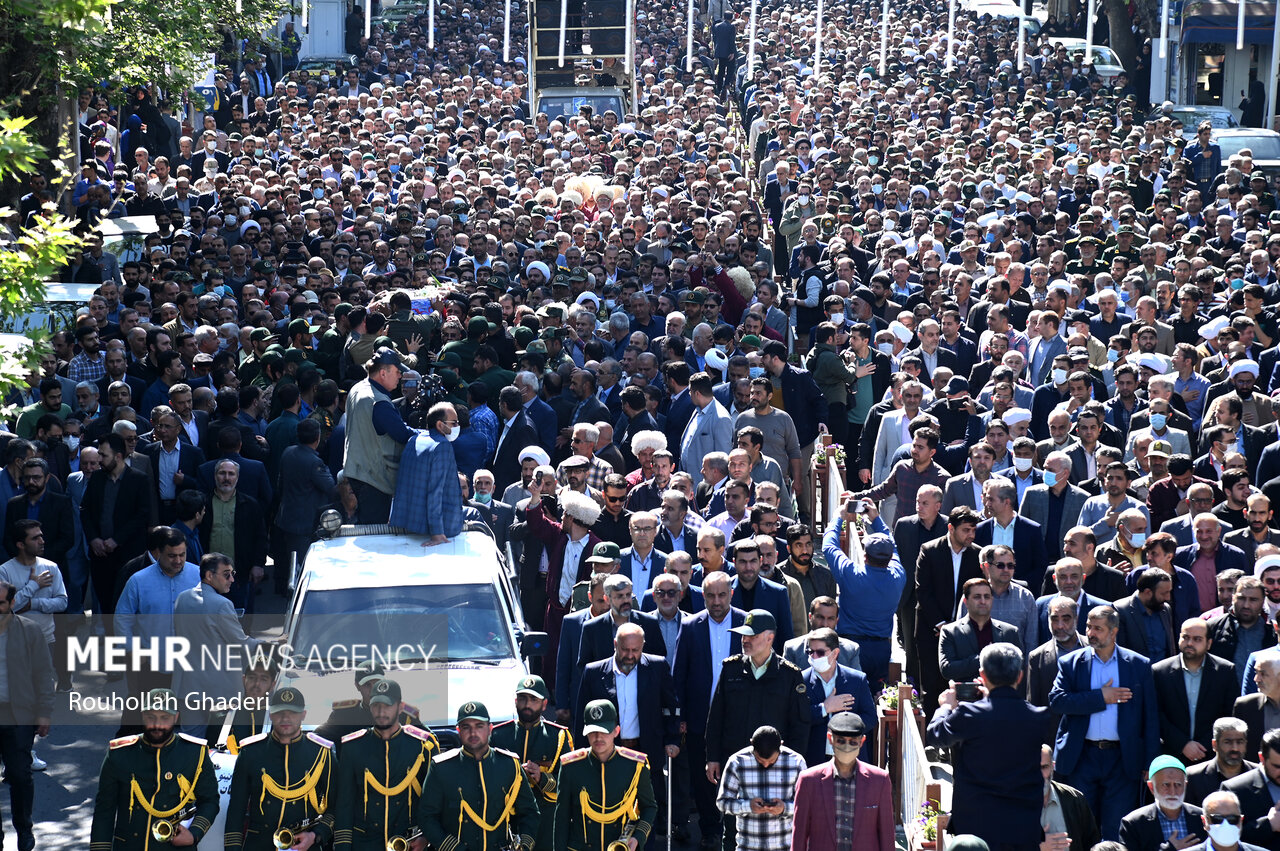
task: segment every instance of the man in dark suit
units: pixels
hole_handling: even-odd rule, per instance
[[[496,490],[496,482],[492,473],[484,468],[476,471],[472,478],[473,498],[465,503],[479,512],[493,533],[500,550],[505,551],[508,542],[509,534],[515,518],[513,507],[499,500]]]
[[[285,448],[280,461],[280,505],[275,517],[272,544],[274,548],[274,591],[281,596],[288,596],[290,578],[288,574],[291,556],[301,565],[314,536],[320,509],[335,499],[336,485],[334,477],[318,453],[321,429],[317,420],[307,419],[299,422],[296,427],[297,444]]]
[[[1019,508],[1019,515],[1038,524],[1044,534],[1046,558],[1051,563],[1062,551],[1062,542],[1067,532],[1077,524],[1084,504],[1089,494],[1070,482],[1071,463],[1066,453],[1051,453],[1045,460],[1046,483],[1029,487],[1024,493]],[[1055,481],[1051,487],[1048,483],[1048,477],[1051,472]]]
[[[219,449],[217,457],[206,461],[199,467],[198,474],[199,488],[206,493],[211,493],[215,487],[215,467],[218,460],[227,459],[235,461],[239,467],[238,490],[254,498],[264,508],[272,506],[274,491],[264,462],[245,457],[240,452],[242,445],[239,432],[228,428],[218,436]]]
[[[588,586],[589,606],[566,615],[562,623],[561,641],[557,649],[555,665],[556,722],[568,727],[572,720],[572,712],[583,670],[576,663],[582,628],[587,621],[608,611],[608,602],[604,592],[604,584],[607,574],[595,573],[590,577]]]
[[[841,663],[840,650],[841,640],[833,628],[816,629],[807,635],[809,668],[803,670],[811,706],[811,722],[808,746],[804,756],[808,765],[816,765],[829,759],[827,731],[829,718],[838,712],[852,711],[861,718],[868,729],[873,729],[877,717],[875,703],[865,675],[861,672]],[[864,756],[873,753],[869,749]]]
[[[499,394],[499,414],[501,426],[495,451],[487,466],[494,476],[497,491],[502,492],[511,484],[521,480],[521,462],[519,455],[525,447],[539,444],[537,430],[529,416],[524,410],[520,391],[514,387],[504,387]]]
[[[1187,774],[1186,801],[1202,807],[1204,799],[1231,779],[1256,768],[1258,764],[1244,759],[1247,744],[1248,726],[1242,719],[1229,716],[1217,719],[1213,724],[1212,745],[1213,757],[1190,767]]]
[[[916,629],[915,646],[926,705],[934,702],[946,686],[940,671],[937,649],[942,628],[954,620],[962,587],[967,580],[982,577],[979,559],[979,548],[972,543],[980,517],[971,509],[961,505],[949,514],[947,535],[921,546],[916,573]],[[960,558],[958,576],[953,566],[953,558],[956,554]]]
[[[701,836],[718,837],[720,830],[720,814],[714,803],[718,787],[694,767],[706,764],[706,725],[712,696],[725,658],[741,653],[741,636],[731,630],[743,625],[747,612],[732,606],[731,578],[725,572],[717,571],[704,577],[702,589],[706,609],[688,619],[682,632],[674,675],[678,695],[687,727],[686,738],[693,796],[698,813]]]
[[[1192,528],[1195,540],[1191,545],[1178,547],[1175,553],[1173,562],[1174,566],[1190,571],[1198,559],[1202,557],[1212,558],[1215,566],[1215,573],[1220,574],[1227,569],[1237,569],[1247,574],[1251,572],[1252,562],[1246,559],[1245,553],[1240,549],[1222,540],[1222,526],[1217,517],[1207,511],[1195,515],[1192,519]]]
[[[1152,673],[1159,709],[1162,752],[1176,756],[1188,763],[1196,763],[1210,757],[1214,722],[1219,718],[1232,714],[1233,697],[1238,687],[1233,664],[1208,653],[1211,642],[1206,621],[1193,617],[1181,625],[1178,641],[1178,654],[1152,665]],[[1188,693],[1188,673],[1198,675],[1195,717],[1191,719]]]
[[[1280,658],[1271,653],[1261,653],[1255,658],[1254,677],[1258,691],[1235,699],[1231,715],[1244,721],[1249,727],[1245,753],[1252,754],[1259,751],[1264,733],[1269,727],[1266,721],[1267,709],[1274,710],[1280,705]]]
[[[1275,851],[1280,848],[1280,831],[1276,830],[1280,817],[1270,791],[1270,785],[1280,784],[1280,728],[1267,731],[1262,737],[1260,749],[1260,763],[1256,768],[1224,782],[1221,790],[1233,792],[1239,800],[1240,812],[1243,817],[1241,839],[1245,842]]]
[[[1173,655],[1175,647],[1171,610],[1169,603],[1172,591],[1172,579],[1164,571],[1147,570],[1138,577],[1136,592],[1116,602],[1114,606],[1119,618],[1119,631],[1117,640],[1120,645],[1151,660],[1159,661]]]
[[[1171,846],[1166,844],[1161,821],[1175,821],[1181,819],[1185,825],[1186,835],[1170,836],[1169,844],[1194,836],[1201,840],[1206,838],[1201,808],[1184,802],[1186,769],[1182,762],[1173,756],[1162,754],[1154,759],[1149,767],[1147,786],[1156,801],[1130,813],[1123,818],[1118,839],[1127,851],[1157,851]]]
[[[1028,658],[1028,682],[1027,699],[1032,705],[1047,707],[1052,686],[1056,678],[1060,658],[1085,646],[1083,639],[1077,629],[1078,619],[1078,604],[1070,598],[1058,596],[1050,599],[1047,606],[1049,627],[1052,634],[1049,640],[1042,643],[1031,652]],[[1045,729],[1045,744],[1052,744],[1060,718],[1054,712],[1049,712]]]
[[[1005,530],[1013,523],[1013,548],[1016,555],[1016,570],[1013,578],[1024,583],[1035,592],[1044,576],[1047,565],[1044,530],[1034,521],[1018,516],[1017,511],[1017,487],[1013,481],[1000,476],[993,476],[983,486],[983,499],[987,519],[978,524],[975,531],[974,544],[980,548],[992,544],[996,523]]]
[[[620,574],[611,574],[604,584],[604,591],[609,604],[609,610],[603,614],[587,621],[583,626],[577,657],[577,666],[584,668],[589,664],[609,657],[614,649],[616,631],[628,622],[641,627],[645,638],[645,645],[651,652],[647,654],[665,658],[668,652],[655,615],[638,611],[634,604],[633,587],[629,578]]]
[[[48,487],[50,479],[48,464],[44,459],[32,457],[23,462],[19,493],[10,499],[6,506],[3,538],[5,551],[10,554],[16,553],[13,535],[17,520],[32,519],[40,521],[45,541],[42,557],[57,564],[66,585],[69,556],[76,539],[72,499],[64,493],[56,493]]]
[[[156,492],[153,497],[158,508],[160,523],[164,525],[172,524],[176,519],[176,496],[179,491],[187,489],[199,489],[199,468],[204,462],[204,455],[198,447],[179,440],[181,428],[177,415],[171,409],[158,412],[152,419],[154,441],[142,451],[150,458],[152,467],[155,472]],[[176,453],[176,464],[168,459]]]
[[[574,718],[574,731],[581,731],[587,704],[592,700],[607,699],[619,709],[620,734],[617,744],[640,751],[648,756],[652,764],[665,765],[667,757],[677,757],[681,740],[681,712],[673,679],[668,666],[661,657],[643,653],[647,636],[637,624],[624,624],[618,628],[614,652],[606,658],[585,666],[579,688]],[[662,802],[660,823],[665,823],[665,776],[661,770],[654,772],[655,797]]]
[[[81,506],[82,527],[89,552],[90,570],[95,594],[103,613],[109,615],[114,613],[117,597],[117,575],[128,561],[142,554],[146,546],[146,529],[149,513],[138,509],[150,504],[149,483],[146,475],[127,466],[124,439],[115,434],[108,434],[99,441],[100,469],[90,476]]]
[[[542,477],[535,476],[529,486],[531,497],[526,515],[529,534],[538,538],[546,549],[548,566],[545,582],[547,609],[544,618],[544,628],[548,635],[549,647],[558,648],[561,622],[570,609],[573,585],[590,577],[591,565],[588,561],[600,539],[590,531],[601,512],[600,506],[588,496],[567,490],[556,500],[554,475]],[[547,511],[556,507],[558,501],[561,517],[558,522]]]
[[[598,399],[598,385],[595,375],[586,369],[574,370],[570,383],[573,396],[578,400],[571,415],[570,426],[582,423],[593,424],[598,421],[613,422],[614,418],[610,414],[608,407]]]
[[[979,666],[985,694],[976,701],[960,702],[953,687],[946,690],[926,732],[926,744],[953,748],[955,781],[949,830],[955,834],[970,833],[979,836],[992,848],[1034,847],[1041,841],[1044,780],[1040,771],[1041,739],[1045,710],[1028,704],[1018,691],[1024,675],[1024,657],[1017,644],[996,640],[982,650]]]
[[[991,643],[1006,642],[1022,647],[1022,640],[1017,627],[991,618],[993,591],[988,579],[984,577],[966,580],[961,588],[966,612],[965,616],[942,627],[939,646],[939,661],[942,678],[954,682],[971,682],[979,675],[979,654],[982,648]],[[989,632],[989,641],[983,642],[980,637]]]
[[[1222,538],[1224,543],[1237,547],[1245,554],[1247,563],[1252,564],[1256,563],[1257,548],[1263,544],[1280,545],[1280,532],[1270,526],[1273,514],[1269,498],[1262,494],[1254,493],[1247,498],[1245,514],[1247,527],[1227,533]]]
[[[236,568],[235,580],[226,595],[235,607],[252,614],[256,596],[254,592],[256,583],[261,580],[267,556],[267,544],[266,509],[256,499],[239,489],[239,471],[230,459],[219,459],[215,464],[215,488],[207,500],[202,522],[199,527],[200,542],[203,553],[220,552],[231,557]],[[230,548],[221,536],[221,530],[224,526],[223,512],[229,512],[232,520]]]
[[[732,600],[734,607],[747,611],[756,608],[768,610],[774,615],[777,626],[774,638],[775,652],[782,654],[785,643],[793,637],[793,628],[789,593],[786,587],[760,576],[761,563],[758,545],[751,539],[742,539],[735,544],[733,565],[735,573],[732,583],[733,595]]]
[[[916,587],[915,574],[921,548],[925,544],[947,534],[947,520],[940,512],[942,493],[937,485],[921,485],[916,495],[915,513],[898,518],[893,525],[893,539],[900,561],[906,573],[906,586],[897,610],[899,625],[898,633],[909,661],[915,659],[914,647],[916,604]],[[912,676],[918,679],[918,672],[911,670]]]
[[[1146,658],[1116,644],[1120,619],[1112,605],[1096,606],[1089,614],[1086,627],[1089,646],[1059,659],[1059,673],[1050,695],[1050,709],[1063,715],[1055,744],[1055,762],[1065,781],[1080,791],[1098,816],[1103,839],[1118,840],[1120,820],[1134,808],[1142,775],[1159,751],[1159,722],[1150,665]]]
[[[926,319],[917,326],[917,335],[921,345],[905,352],[902,357],[913,356],[919,357],[924,365],[920,379],[931,384],[934,370],[939,367],[947,368],[954,374],[959,374],[959,359],[956,353],[940,345],[941,331],[936,320]]]

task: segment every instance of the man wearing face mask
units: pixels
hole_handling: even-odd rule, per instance
[[[1204,800],[1204,809],[1202,820],[1209,838],[1204,842],[1193,847],[1192,851],[1262,851],[1262,847],[1240,841],[1243,820],[1239,798],[1233,791],[1221,790],[1208,795]]]
[[[494,532],[499,548],[505,551],[507,540],[507,533],[514,521],[514,510],[512,506],[496,498],[495,491],[496,484],[492,473],[486,469],[478,469],[472,477],[473,497],[467,504],[476,509]]]
[[[402,528],[409,532],[430,535],[428,545],[437,545],[457,536],[462,530],[462,501],[458,481],[458,469],[451,444],[461,431],[457,414],[453,404],[441,401],[429,409],[426,421],[427,431],[418,432],[406,445],[401,458],[395,493],[391,504],[390,525]]]
[[[1203,811],[1198,807],[1185,803],[1186,769],[1183,763],[1174,756],[1164,754],[1154,758],[1149,767],[1147,784],[1156,802],[1140,808],[1123,817],[1120,828],[1120,841],[1128,851],[1157,851],[1162,848],[1184,849],[1207,837],[1202,817]]]

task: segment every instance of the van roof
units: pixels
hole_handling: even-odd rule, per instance
[[[427,536],[387,534],[343,536],[314,543],[308,553],[304,570],[311,590],[338,590],[356,587],[387,587],[399,585],[462,584],[491,585],[503,567],[493,540],[482,532],[464,532],[444,544],[426,546]]]

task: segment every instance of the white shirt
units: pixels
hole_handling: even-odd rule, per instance
[[[561,606],[567,608],[571,599],[573,587],[575,583],[577,572],[577,566],[580,560],[582,552],[589,537],[584,535],[579,541],[568,540],[565,547],[562,574],[558,590],[559,602]]]
[[[951,555],[953,570],[953,590],[958,590],[960,573],[962,560],[965,551],[963,548],[958,552],[951,548],[949,543],[949,551]],[[952,611],[948,616],[955,615]]]
[[[719,623],[712,617],[708,616],[709,634],[709,641],[711,653],[712,677],[712,694],[715,691],[722,667],[721,662],[730,655],[730,631],[732,618],[730,613]]]
[[[640,729],[638,713],[638,664],[629,674],[625,674],[619,669],[615,669],[615,684],[617,693],[620,729],[620,737],[624,739],[636,739],[640,737]]]
[[[180,423],[182,427],[186,432],[193,446],[200,446],[200,441],[198,427],[194,414],[189,422],[183,421],[179,418]]]

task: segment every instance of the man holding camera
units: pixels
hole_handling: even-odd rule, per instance
[[[1017,689],[1024,672],[1024,657],[1018,644],[1005,641],[986,644],[979,657],[979,685],[973,682],[955,683],[939,698],[940,705],[927,729],[926,745],[952,748],[955,784],[949,830],[956,835],[970,833],[983,838],[992,849],[998,846],[1037,847],[1042,839],[1043,778],[1038,770],[1045,710],[1028,704]],[[999,819],[989,817],[994,812],[1002,813]]]

